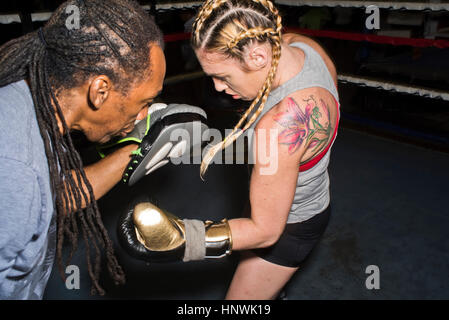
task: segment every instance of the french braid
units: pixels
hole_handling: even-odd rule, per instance
[[[248,0],[244,1],[228,0],[207,0],[199,11],[193,26],[192,44],[194,48],[220,52],[243,61],[243,51],[249,40],[268,41],[272,46],[272,64],[265,82],[256,97],[230,133],[220,142],[209,149],[204,156],[200,171],[202,177],[216,153],[230,145],[250,127],[261,113],[268,98],[277,69],[281,53],[281,40],[282,20],[276,7],[269,0]],[[248,121],[248,117],[258,104],[257,109]],[[246,19],[242,19],[242,12]],[[235,28],[228,28],[231,24]],[[233,30],[235,34],[229,31]],[[234,30],[242,30],[237,32]]]

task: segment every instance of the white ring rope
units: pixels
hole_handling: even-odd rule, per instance
[[[381,9],[388,9],[401,10],[399,9],[414,10],[449,11],[449,2],[441,3],[409,2],[395,2],[373,1],[345,1],[323,0],[273,0],[277,4],[292,6],[334,7],[342,7],[355,8],[366,7],[370,5],[374,5]],[[159,11],[171,10],[188,9],[198,7],[202,5],[203,1],[192,1],[188,2],[162,3],[156,4],[156,10]],[[0,24],[20,23],[21,22],[19,14],[4,14],[0,16]],[[32,21],[35,22],[47,21],[53,12],[39,12],[37,13],[32,13]],[[148,4],[142,7],[147,10],[151,8]]]
[[[377,81],[373,79],[368,78],[358,77],[347,75],[338,75],[338,80],[343,83],[351,83],[360,86],[366,87],[370,87],[387,91],[391,91],[408,94],[435,99],[441,99],[445,101],[449,101],[449,92],[435,90],[412,86],[403,85],[390,82],[382,81]]]
[[[201,6],[204,2],[205,1],[191,1],[189,2],[184,2],[164,3],[160,3],[156,4],[156,10],[159,11],[171,10],[188,9],[197,7]],[[146,10],[150,10],[150,5],[143,5],[142,7]]]
[[[440,91],[421,87],[398,84],[397,83],[375,80],[371,78],[360,77],[344,74],[340,74],[338,77],[338,81],[342,83],[348,83],[363,87],[369,87],[382,90],[413,95],[435,99],[440,99],[445,101],[449,101],[449,92]],[[200,71],[190,73],[182,74],[166,78],[164,84],[168,85],[196,79],[205,76],[205,72]]]
[[[185,9],[189,9],[201,6],[203,3],[203,1],[192,1],[188,2],[182,2],[166,3],[156,4],[156,10],[159,11],[176,10]],[[0,16],[0,24],[22,23],[19,14],[4,14]],[[32,13],[31,16],[33,22],[38,22],[47,21],[51,16],[52,12],[40,12],[36,13]],[[151,6],[149,5],[143,5],[142,7],[146,10],[150,10]]]
[[[0,15],[0,24],[2,24],[21,23],[21,20],[19,14],[8,14],[4,15]],[[52,12],[41,12],[39,13],[33,13],[31,14],[32,20],[33,22],[37,22],[46,21],[51,17]]]
[[[421,11],[425,10],[438,11],[449,11],[449,2],[441,3],[412,2],[404,2],[370,1],[350,1],[318,0],[273,0],[277,4],[292,6],[302,6],[325,7],[336,7],[359,8],[363,8],[372,5],[376,6],[380,9],[407,10],[414,10]]]

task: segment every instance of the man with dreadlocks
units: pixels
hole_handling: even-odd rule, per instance
[[[182,105],[165,107],[166,112],[149,121],[149,106],[161,90],[165,73],[165,63],[162,34],[152,19],[138,4],[131,0],[70,0],[61,5],[43,28],[8,42],[0,48],[0,299],[41,299],[50,274],[56,250],[59,270],[64,279],[64,264],[68,264],[77,246],[79,230],[86,245],[86,257],[93,293],[105,294],[99,283],[101,248],[105,249],[108,271],[116,284],[125,283],[124,273],[115,256],[112,243],[102,222],[96,201],[122,179],[125,169],[144,166],[147,170],[139,174],[139,178],[161,165],[149,163],[148,154],[156,154],[162,159],[161,155],[154,150],[161,132],[169,132],[165,123],[177,123],[172,114],[183,112],[182,122],[190,118],[185,112],[195,113],[194,107]],[[71,130],[81,131],[92,142],[104,143],[116,136],[124,137],[132,131],[137,120],[148,125],[155,123],[156,130],[143,130],[145,135],[138,151],[138,144],[128,144],[114,151],[98,162],[84,168],[80,156],[75,148],[70,135]],[[68,6],[77,6],[79,13],[79,28],[68,28]],[[67,237],[73,248],[63,262],[62,248]]]
[[[222,142],[216,144],[205,154],[201,167],[201,174],[205,173],[215,154],[228,146],[249,129],[254,129],[254,135],[250,138],[249,150],[256,155],[250,178],[249,211],[245,217],[219,222],[180,219],[147,202],[139,203],[124,214],[120,221],[121,241],[132,256],[149,261],[185,261],[223,257],[235,250],[245,250],[227,293],[226,299],[273,299],[299,268],[321,237],[329,221],[330,211],[329,177],[327,171],[331,148],[336,136],[339,116],[336,70],[330,58],[316,42],[299,35],[281,33],[282,27],[281,18],[275,6],[269,0],[207,0],[199,11],[193,26],[192,44],[204,72],[212,77],[217,91],[222,91],[238,99],[253,101],[233,130]]]

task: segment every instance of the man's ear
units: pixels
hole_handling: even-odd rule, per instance
[[[265,46],[260,45],[251,46],[245,58],[246,62],[247,65],[250,70],[255,71],[262,69],[267,66],[267,65],[269,61],[269,56],[270,52],[268,52],[268,48]]]
[[[112,82],[108,76],[104,75],[101,75],[94,78],[90,85],[88,94],[89,98],[89,104],[92,108],[96,109],[100,109],[105,102],[108,98],[112,87]]]

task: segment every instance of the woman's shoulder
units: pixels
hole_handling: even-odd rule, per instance
[[[328,112],[332,115],[336,114],[338,112],[336,100],[328,90],[320,87],[312,87],[299,90],[288,95],[266,113],[262,117],[256,127],[257,128],[267,128],[272,127],[279,123],[279,116],[286,113],[293,114],[293,111],[301,113],[308,117],[313,109],[312,106],[321,107],[325,105]],[[300,114],[294,114],[296,118],[300,117]]]
[[[302,35],[293,33],[288,33],[283,35],[283,42],[288,45],[295,43],[303,43],[307,45],[317,52],[321,57],[325,63],[327,67],[329,71],[336,84],[337,80],[337,73],[336,68],[334,63],[328,54],[325,50],[319,43],[312,39]]]
[[[302,161],[306,161],[316,155],[322,150],[331,142],[335,128],[338,124],[338,110],[335,100],[327,90],[315,87],[297,91],[285,98],[264,115],[256,126],[256,132],[262,129],[268,132],[275,130],[277,137],[277,142],[288,147],[288,154],[293,153],[297,150],[302,150],[301,155]]]

